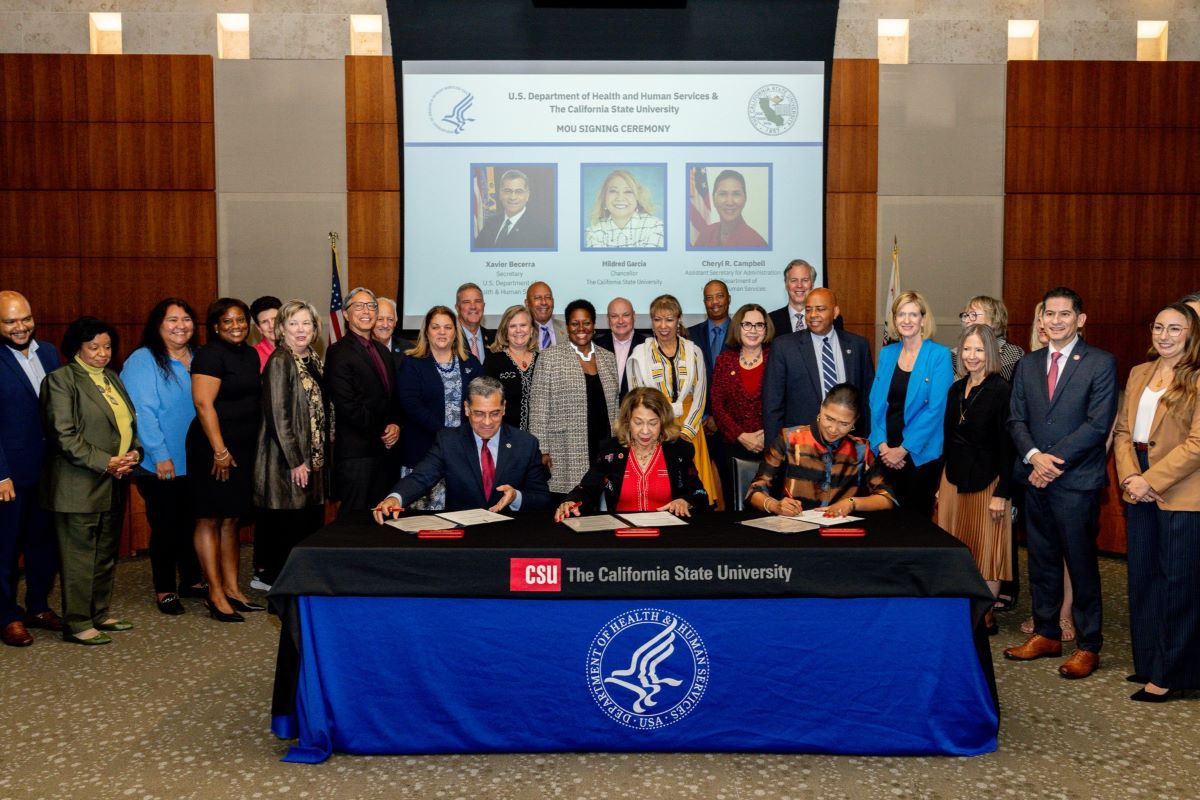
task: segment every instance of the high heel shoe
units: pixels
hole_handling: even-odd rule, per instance
[[[262,605],[242,601],[229,595],[225,595],[227,600],[233,609],[237,612],[249,613],[250,612],[265,611],[266,607]]]
[[[220,622],[226,622],[230,623],[237,622],[245,622],[244,617],[236,611],[230,613],[226,613],[219,610],[210,600],[206,599],[204,604],[209,613],[210,617]]]
[[[1139,690],[1129,697],[1131,700],[1140,702],[1157,703],[1161,703],[1166,702],[1176,694],[1176,691],[1168,689],[1165,693],[1159,694],[1148,692],[1144,688]]]

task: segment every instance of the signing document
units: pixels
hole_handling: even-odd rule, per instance
[[[635,527],[660,527],[678,525],[686,525],[687,521],[668,512],[660,511],[652,512],[620,512],[619,517]]]
[[[575,532],[585,532],[608,531],[628,527],[628,523],[611,515],[600,514],[596,515],[573,517],[568,517],[561,522]]]

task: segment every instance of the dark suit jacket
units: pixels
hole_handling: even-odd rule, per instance
[[[774,327],[775,338],[777,338],[785,334],[793,332],[790,307],[786,305],[769,313],[769,315]],[[840,315],[834,319],[834,327],[840,334],[844,328],[844,321]]]
[[[11,478],[16,485],[28,486],[37,482],[42,466],[46,443],[39,408],[39,399],[24,371],[8,347],[0,344],[0,480]],[[47,376],[60,366],[59,356],[55,348],[47,342],[39,341],[36,354]]]
[[[955,381],[949,390],[944,419],[943,455],[947,480],[963,493],[979,492],[999,477],[993,496],[1011,499],[1011,467],[1014,449],[1006,428],[1010,404],[1011,388],[999,372],[990,375],[964,400],[967,377]]]
[[[581,502],[581,513],[593,513],[598,507],[600,496],[604,495],[606,507],[610,512],[616,512],[631,448],[621,445],[615,437],[601,444],[595,461],[578,485],[567,494],[563,501]],[[710,501],[695,467],[693,446],[682,438],[671,442],[663,442],[663,453],[671,486],[672,499],[686,499],[696,511],[710,511]]]
[[[767,362],[763,385],[763,420],[766,439],[770,442],[785,427],[814,424],[823,395],[820,370],[813,347],[811,332],[807,330],[778,336],[773,340],[770,357]],[[860,393],[859,416],[853,434],[866,438],[870,430],[869,394],[875,375],[868,343],[865,338],[840,329],[837,334],[848,382],[856,386]]]
[[[711,352],[711,341],[707,327],[707,319],[688,328],[689,338],[699,346],[702,351],[707,380],[706,387],[706,416],[711,414],[713,378],[713,365],[716,357]],[[718,356],[727,348],[723,339],[716,355]],[[726,331],[726,337],[732,324],[732,316],[727,320]]]
[[[334,407],[336,416],[335,460],[385,456],[387,450],[380,439],[387,425],[400,422],[399,406],[392,387],[383,386],[368,354],[351,332],[327,349],[325,364],[325,388]],[[392,354],[382,345],[372,340],[371,345],[380,356],[393,384],[397,382]]]
[[[107,471],[110,459],[120,454],[120,434],[112,408],[84,369],[73,361],[48,375],[42,385],[40,407],[49,445],[39,492],[43,507],[55,512],[95,513],[116,510],[122,500],[121,485]],[[142,451],[137,435],[135,407],[117,373],[107,368],[106,375],[133,415],[133,433],[129,450]]]
[[[1064,459],[1063,474],[1050,485],[1070,490],[1083,491],[1099,489],[1106,484],[1106,441],[1117,412],[1117,383],[1116,360],[1112,354],[1090,346],[1080,337],[1065,364],[1060,361],[1060,371],[1053,400],[1049,400],[1046,371],[1048,347],[1023,356],[1014,374],[1008,429],[1016,449],[1015,475],[1022,483],[1028,483],[1031,467],[1023,462],[1024,455],[1033,447]]]
[[[498,212],[489,219],[476,237],[474,243],[474,249],[514,250],[519,249],[547,249],[555,246],[555,238],[551,229],[538,219],[534,210],[527,208],[521,218],[510,230],[506,238],[499,242],[495,241],[505,219],[504,213]]]
[[[440,480],[446,480],[446,511],[492,507],[502,496],[494,488],[490,497],[484,498],[480,462],[472,429],[465,422],[460,428],[444,428],[439,431],[428,453],[407,477],[398,482],[392,491],[407,505],[422,497]],[[498,435],[500,439],[493,486],[511,485],[521,493],[521,512],[543,510],[550,507],[550,495],[545,471],[536,437],[504,423]]]
[[[445,427],[445,398],[443,384],[432,356],[420,358],[410,357],[405,359],[400,371],[397,393],[406,421],[399,443],[401,465],[413,468],[422,461],[433,445],[437,433]],[[467,387],[471,380],[484,374],[481,364],[469,354],[467,360],[459,362],[464,401]],[[466,426],[466,417],[462,416],[462,425]],[[338,423],[340,433],[340,417]]]
[[[604,348],[615,353],[612,332],[607,330],[597,332],[593,338],[593,343]],[[630,346],[630,354],[640,344],[648,338],[648,334],[635,330],[632,336]],[[623,373],[620,375],[618,399],[622,399],[627,394],[629,389],[627,376]]]

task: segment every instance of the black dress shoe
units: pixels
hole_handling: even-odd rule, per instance
[[[158,609],[162,613],[168,615],[180,615],[186,613],[178,595],[174,593],[168,593],[163,598],[156,600]]]
[[[226,599],[235,611],[245,613],[263,611],[267,610],[265,606],[253,603],[249,603],[241,601],[233,597],[226,595]]]
[[[1145,685],[1150,682],[1150,678],[1137,673],[1133,673],[1126,676],[1125,680],[1132,683]]]
[[[178,592],[178,597],[185,598],[205,599],[209,596],[207,586],[181,586]]]
[[[208,611],[210,616],[217,621],[225,623],[244,622],[245,620],[243,616],[235,611],[231,613],[225,613],[219,610],[211,601],[206,599],[204,602],[205,607]]]
[[[41,612],[26,615],[24,621],[27,628],[39,628],[60,633],[63,629],[63,621],[56,613],[48,609]]]
[[[1175,694],[1175,690],[1168,690],[1162,694],[1156,694],[1149,692],[1144,689],[1140,689],[1129,697],[1134,701],[1152,703],[1162,703],[1167,701]]]

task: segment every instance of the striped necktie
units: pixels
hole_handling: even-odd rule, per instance
[[[549,325],[540,325],[541,329],[541,338],[540,347],[544,350],[551,346],[551,337]]]
[[[830,341],[832,334],[828,334],[824,337],[822,350],[823,397],[827,395],[836,383],[837,375],[836,362]]]

